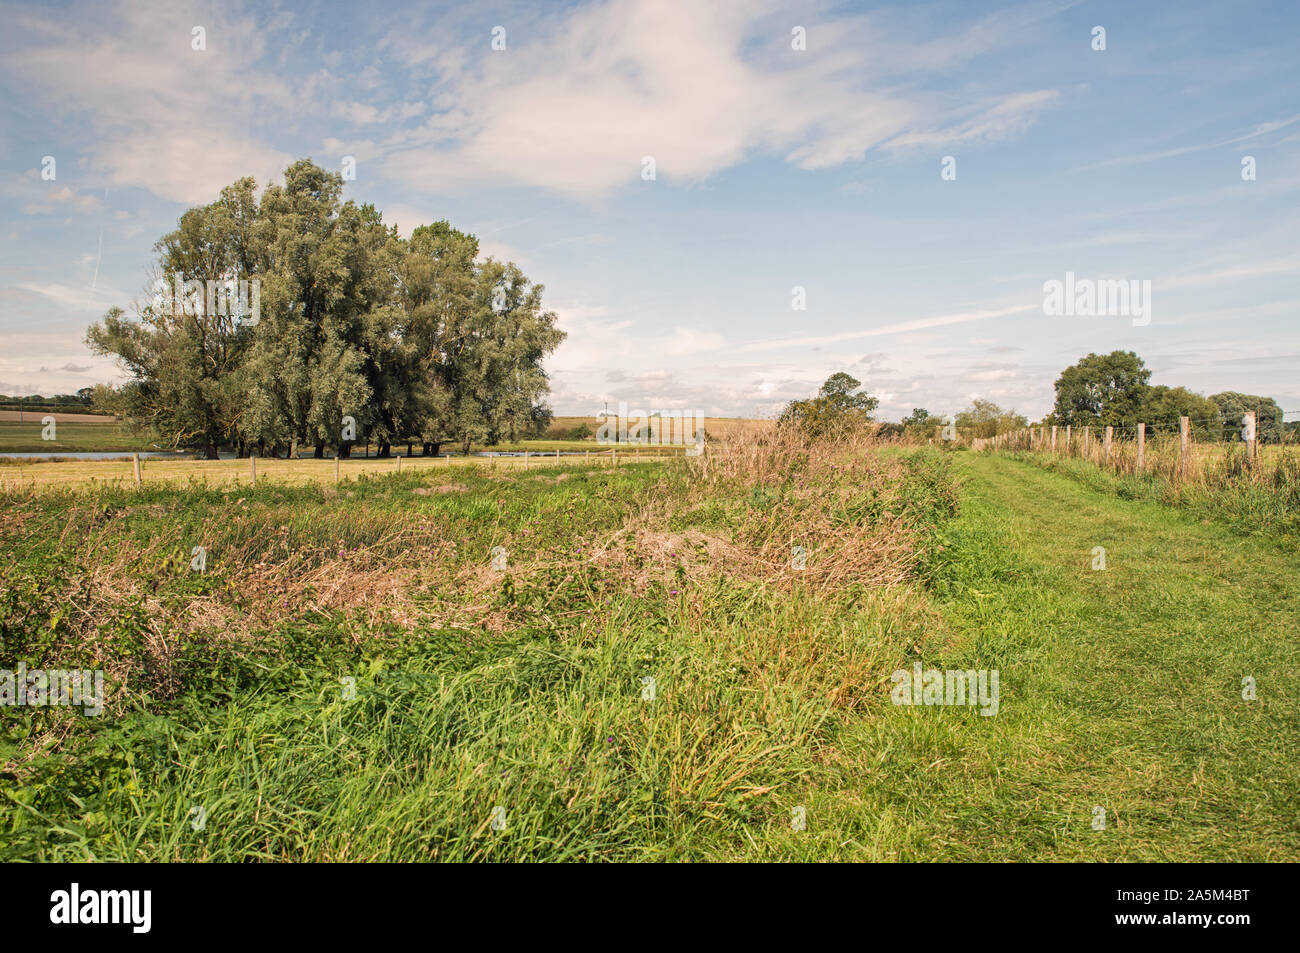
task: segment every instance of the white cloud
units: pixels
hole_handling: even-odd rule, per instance
[[[1013,30],[975,26],[940,50],[932,45],[896,48],[867,17],[848,19],[817,27],[806,51],[790,50],[788,14],[753,16],[753,5],[736,0],[694,7],[688,17],[653,0],[631,0],[625,3],[591,5],[530,26],[526,40],[503,53],[465,56],[442,71],[434,115],[418,130],[393,136],[384,169],[392,178],[428,189],[449,189],[480,181],[536,186],[590,200],[624,184],[640,184],[643,156],[654,156],[658,178],[693,184],[760,151],[778,153],[802,168],[818,169],[861,158],[872,148],[1000,138],[1020,130],[1057,95],[1052,90],[1037,90],[992,97],[976,107],[952,107],[929,95],[905,93],[897,75],[925,63],[939,70],[1007,42]]]
[[[249,131],[254,116],[269,120],[291,117],[294,105],[309,91],[256,66],[275,24],[230,14],[208,5],[121,3],[103,12],[103,21],[80,13],[74,29],[65,14],[6,13],[8,29],[22,32],[26,41],[6,53],[0,67],[36,101],[79,126],[77,138],[95,168],[111,186],[140,186],[163,198],[193,204],[212,201],[222,186],[251,173],[263,184],[295,158],[258,141]],[[203,24],[207,32],[207,51],[190,49],[192,25]]]

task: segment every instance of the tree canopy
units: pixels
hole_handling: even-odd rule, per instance
[[[1257,434],[1262,441],[1280,440],[1284,430],[1282,408],[1271,398],[1225,391],[1207,398],[1181,386],[1150,385],[1151,373],[1135,352],[1116,351],[1106,355],[1090,354],[1062,372],[1056,383],[1056,403],[1049,422],[1079,426],[1112,426],[1128,428],[1144,423],[1153,428],[1177,429],[1181,417],[1189,417],[1194,430],[1214,439],[1231,438],[1240,432],[1243,415],[1249,410],[1257,413]]]
[[[373,205],[341,201],[342,178],[303,159],[287,168],[283,184],[269,185],[258,201],[254,179],[244,178],[223,189],[214,204],[189,210],[156,245],[159,293],[132,318],[116,307],[87,331],[87,344],[98,354],[114,356],[129,376],[121,387],[97,392],[97,401],[173,447],[197,448],[212,458],[221,446],[293,453],[300,444],[312,445],[317,456],[331,443],[345,455],[354,439],[375,440],[383,457],[396,441],[418,439],[429,453],[448,440],[461,445],[515,439],[549,423],[550,411],[544,402],[550,384],[541,362],[564,339],[553,313],[542,308],[543,286],[531,282],[515,264],[478,258],[478,240],[442,221],[418,227],[404,240]],[[235,305],[213,309],[212,285],[233,287],[243,280],[255,288],[250,304],[242,289]],[[174,285],[209,288],[206,299]]]
[[[1028,419],[1012,410],[1005,410],[992,401],[975,398],[970,409],[957,413],[954,421],[956,429],[963,434],[975,438],[987,438],[1020,429],[1028,426]]]
[[[810,436],[819,436],[835,429],[870,422],[872,413],[878,405],[878,399],[867,394],[855,392],[862,383],[845,372],[837,372],[825,381],[815,398],[791,401],[784,409],[778,421],[783,424],[798,426]]]
[[[1055,384],[1056,400],[1052,419],[1057,424],[1126,426],[1139,422],[1139,411],[1147,394],[1151,372],[1136,353],[1129,351],[1115,351],[1105,355],[1091,353],[1063,371]]]
[[[1256,412],[1256,432],[1260,441],[1275,442],[1281,440],[1285,430],[1282,407],[1272,398],[1229,391],[1210,395],[1209,399],[1217,407],[1222,420],[1223,436],[1229,438],[1240,435],[1242,418],[1248,410]]]

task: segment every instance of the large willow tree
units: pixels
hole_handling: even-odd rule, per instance
[[[342,179],[302,159],[257,199],[255,182],[247,177],[224,189],[214,204],[189,210],[155,248],[160,291],[131,317],[117,307],[87,331],[87,344],[97,353],[114,357],[129,376],[124,385],[97,395],[101,403],[167,446],[198,449],[211,459],[225,445],[240,452],[291,453],[308,444],[319,457],[330,444],[346,455],[353,440],[375,441],[382,457],[399,441],[420,441],[425,453],[436,453],[441,443],[495,442],[524,436],[549,419],[549,382],[541,362],[563,340],[554,313],[542,308],[542,285],[532,284],[514,264],[478,259],[478,240],[442,221],[418,228],[403,241],[373,206],[341,201]],[[258,283],[257,315],[213,307],[211,299],[172,293],[175,282]]]

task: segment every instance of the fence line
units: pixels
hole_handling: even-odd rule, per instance
[[[992,437],[972,439],[971,448],[977,451],[1031,452],[1092,460],[1099,467],[1122,473],[1149,473],[1167,476],[1179,483],[1198,478],[1197,446],[1243,446],[1244,453],[1236,465],[1252,476],[1258,476],[1261,468],[1261,449],[1255,412],[1246,412],[1243,418],[1240,444],[1221,441],[1197,442],[1191,418],[1180,416],[1178,429],[1153,427],[1143,422],[1133,427],[1095,426],[1098,432],[1094,437],[1092,425],[1079,428],[1046,424],[1022,428]],[[1285,454],[1287,445],[1284,439],[1272,445]]]

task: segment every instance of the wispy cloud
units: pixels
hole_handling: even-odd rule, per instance
[[[656,176],[680,183],[695,183],[756,154],[775,154],[802,168],[819,169],[857,160],[873,149],[995,139],[1020,132],[1057,97],[1053,90],[1015,91],[973,106],[948,107],[932,95],[905,91],[897,76],[918,64],[874,55],[891,40],[870,29],[868,17],[837,21],[809,31],[810,51],[792,49],[788,14],[754,16],[752,4],[726,2],[696,7],[688,17],[651,0],[579,8],[533,26],[517,46],[460,62],[458,70],[442,72],[444,89],[435,113],[418,131],[396,135],[387,143],[383,170],[392,177],[433,191],[489,181],[540,187],[589,200],[641,179],[643,157],[654,157]],[[1007,31],[966,30],[957,45],[965,57],[1008,43]],[[918,58],[934,51],[918,47]]]
[[[1248,132],[1237,136],[1161,150],[1125,156],[1115,157],[1080,167],[1079,171],[1084,171],[1112,167],[1128,166],[1173,158],[1257,139],[1294,124],[1300,121],[1300,114],[1283,119],[1257,124]]]
[[[967,310],[902,322],[893,323],[865,330],[828,335],[799,336],[753,342],[742,346],[741,351],[749,352],[828,345],[871,337],[895,334],[1041,311],[1041,302],[1030,305],[1017,305],[999,308]]]

